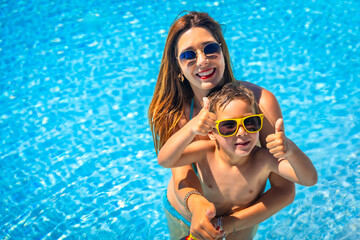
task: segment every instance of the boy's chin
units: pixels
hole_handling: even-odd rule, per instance
[[[247,146],[236,146],[234,153],[236,156],[241,157],[249,155],[254,147],[255,146],[249,145]]]

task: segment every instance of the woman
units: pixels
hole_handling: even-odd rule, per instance
[[[206,13],[194,12],[189,12],[172,24],[167,38],[159,74],[152,101],[149,108],[149,119],[154,141],[155,148],[157,153],[166,141],[183,141],[189,132],[195,129],[199,132],[197,139],[207,139],[206,130],[201,127],[206,126],[207,118],[206,111],[202,111],[202,100],[210,91],[222,86],[228,82],[236,81],[232,72],[230,58],[227,46],[222,34],[221,26]],[[201,182],[201,176],[197,176],[192,166],[172,169],[172,178],[169,183],[165,200],[168,223],[171,239],[178,239],[184,236],[189,232],[198,239],[215,239],[220,237],[224,234],[217,230],[213,225],[217,220],[214,204],[206,200],[202,195],[203,187],[205,183]],[[227,239],[251,239],[256,231],[258,224],[271,216],[292,202],[295,194],[294,184],[276,175],[270,175],[271,188],[245,209],[235,209],[222,218],[224,222],[222,227],[227,230]],[[265,116],[263,128],[260,133],[260,146],[265,146],[266,136],[274,132],[274,126],[277,119],[282,117],[278,102],[272,93],[256,85],[246,82],[241,82],[253,91],[258,102],[261,111]],[[231,235],[236,230],[238,236]]]

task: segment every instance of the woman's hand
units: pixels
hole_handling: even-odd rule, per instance
[[[220,230],[216,230],[214,226],[210,221],[215,217],[216,213],[215,207],[213,203],[209,202],[207,199],[202,196],[197,195],[193,194],[189,200],[191,199],[191,204],[192,214],[190,232],[193,236],[200,240],[212,240],[217,239],[223,236],[223,234]],[[190,205],[190,200],[189,203]]]
[[[213,112],[209,112],[210,107],[210,103],[208,99],[209,98],[204,97],[203,100],[204,105],[202,109],[196,117],[194,117],[191,121],[193,125],[192,128],[193,133],[197,135],[206,136],[215,126],[216,116]]]

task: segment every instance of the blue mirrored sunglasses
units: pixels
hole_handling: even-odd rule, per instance
[[[201,52],[207,57],[208,57],[219,54],[221,50],[221,44],[217,43],[210,43],[206,45],[205,45],[203,49],[202,50],[200,49]],[[192,50],[187,50],[189,51],[182,52],[179,57],[179,60],[182,62],[191,61],[196,60],[198,54],[196,51]]]

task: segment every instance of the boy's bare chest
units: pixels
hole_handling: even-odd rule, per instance
[[[244,167],[238,167],[234,166],[232,167],[220,165],[210,165],[204,162],[199,169],[200,180],[202,184],[203,190],[205,195],[208,200],[215,204],[218,214],[222,214],[219,212],[226,212],[235,208],[245,208],[255,200],[257,199],[264,189],[268,175],[261,164],[249,164]]]

